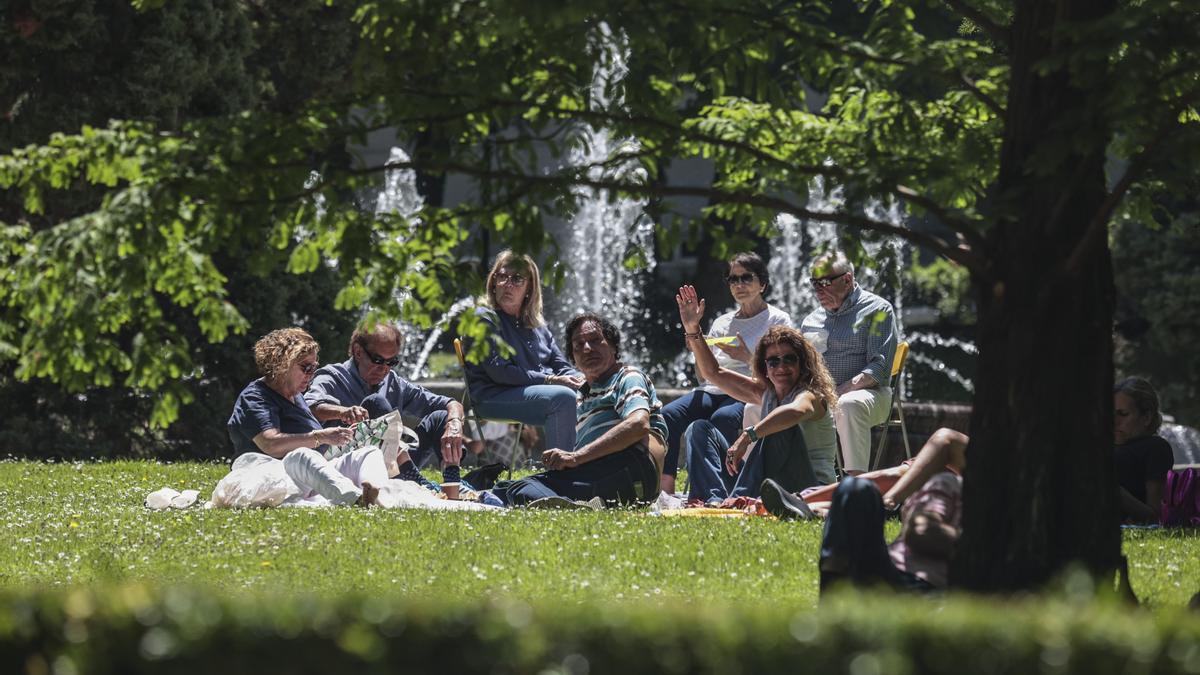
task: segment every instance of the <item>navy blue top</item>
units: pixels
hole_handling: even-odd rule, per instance
[[[508,388],[544,384],[548,375],[579,375],[578,371],[572,367],[556,344],[551,333],[547,327],[529,328],[515,318],[487,307],[476,308],[476,315],[488,324],[493,345],[491,355],[481,364],[466,363],[466,372],[471,398],[475,401],[483,401]],[[502,340],[514,349],[515,353],[509,358],[504,358],[494,344]]]
[[[321,404],[330,404],[344,406],[359,406],[364,399],[373,394],[382,394],[394,409],[406,415],[422,418],[437,410],[445,410],[451,401],[448,397],[438,395],[424,388],[409,382],[392,371],[374,388],[367,386],[352,358],[342,363],[326,365],[317,371],[303,399],[310,408]]]
[[[1165,481],[1167,472],[1171,470],[1174,463],[1174,455],[1170,443],[1156,434],[1131,440],[1114,448],[1114,465],[1119,485],[1140,501],[1146,502],[1146,481]],[[1149,504],[1152,508],[1157,508],[1158,504]]]
[[[243,390],[237,399],[227,425],[228,432],[237,454],[261,451],[252,439],[259,434],[273,427],[283,433],[305,433],[323,428],[300,394],[290,401],[272,389],[261,378],[253,381]]]

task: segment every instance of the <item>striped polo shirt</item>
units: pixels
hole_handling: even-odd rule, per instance
[[[650,414],[651,433],[664,442],[667,436],[667,427],[661,412],[662,404],[658,398],[652,382],[637,368],[622,364],[614,374],[600,382],[591,383],[583,388],[577,408],[577,433],[576,450],[594,441],[637,410],[647,410]]]

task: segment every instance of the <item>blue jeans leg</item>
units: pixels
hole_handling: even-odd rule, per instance
[[[571,451],[575,448],[576,430],[576,392],[568,387],[557,385],[532,385],[525,387],[514,387],[483,401],[475,402],[475,411],[480,417],[516,420],[531,425],[544,426],[546,449],[557,448]]]
[[[724,465],[725,454],[730,445],[712,423],[706,420],[693,422],[688,431],[688,455],[690,484],[689,499],[698,499],[708,502],[722,500],[729,496],[733,481],[725,472]]]
[[[709,420],[720,430],[730,444],[735,439],[740,431],[740,426],[744,404],[729,396],[721,394],[712,394],[698,388],[663,407],[662,411],[668,430],[668,443],[663,473],[672,476],[676,474],[685,430],[694,422],[700,420]]]

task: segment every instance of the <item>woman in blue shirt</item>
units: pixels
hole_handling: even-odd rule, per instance
[[[380,486],[389,479],[382,452],[375,446],[355,450],[328,461],[320,451],[329,445],[341,445],[350,441],[353,434],[349,427],[321,427],[302,396],[318,367],[318,344],[307,331],[297,328],[274,330],[259,340],[254,347],[255,361],[262,377],[251,382],[239,395],[227,425],[228,432],[237,453],[260,452],[282,461],[287,474],[300,488],[305,497],[320,495],[334,504],[355,504],[365,506],[374,503]]]
[[[467,364],[466,372],[471,397],[477,414],[482,417],[513,420],[545,427],[546,448],[573,449],[575,445],[576,393],[585,380],[568,362],[554,340],[543,319],[539,268],[530,257],[505,250],[499,254],[487,278],[488,307],[480,307],[476,313],[489,325],[492,353],[480,364]],[[509,357],[501,354],[497,342],[505,343],[514,351]]]

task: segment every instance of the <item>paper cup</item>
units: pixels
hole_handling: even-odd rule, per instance
[[[455,482],[453,483],[442,483],[441,488],[447,499],[455,500],[459,499],[460,483]]]

